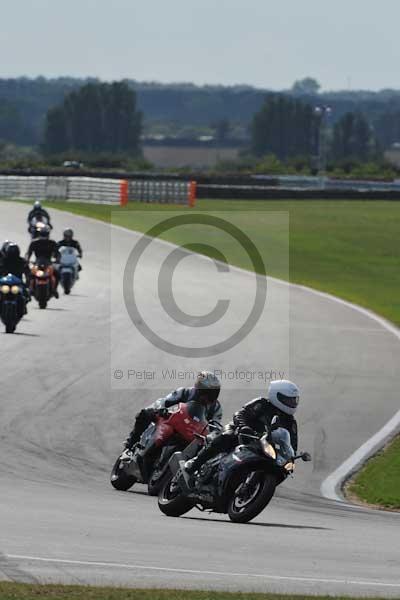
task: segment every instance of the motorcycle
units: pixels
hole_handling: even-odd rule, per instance
[[[45,309],[49,300],[53,297],[53,292],[56,286],[55,274],[53,265],[47,261],[40,260],[31,266],[31,279],[30,288],[32,296],[37,300],[40,309]]]
[[[72,247],[63,246],[59,248],[60,258],[60,265],[59,269],[60,275],[60,282],[66,295],[69,295],[73,286],[79,277],[79,270],[78,253],[76,249]]]
[[[204,407],[195,402],[181,403],[168,409],[160,408],[155,410],[155,422],[150,424],[132,450],[126,449],[118,458],[111,472],[111,485],[118,490],[126,491],[136,483],[145,483],[148,487],[148,493],[153,496],[158,494],[169,474],[168,466],[171,456],[179,450],[184,450],[187,445],[194,440],[196,435],[202,435],[207,429],[209,425],[206,419]]]
[[[36,217],[33,217],[29,223],[28,229],[28,233],[32,236],[31,237],[32,240],[39,236],[40,232],[40,231],[43,227],[48,226],[52,229],[52,227],[47,218],[44,215],[40,215]]]
[[[25,303],[23,284],[19,278],[9,273],[8,275],[0,278],[0,317],[2,322],[5,326],[5,331],[10,334],[15,332],[17,325],[24,315],[25,311],[26,301]]]
[[[169,461],[170,474],[160,491],[158,503],[160,509],[166,516],[179,517],[197,506],[200,510],[227,514],[232,522],[246,523],[252,520],[266,508],[273,496],[277,487],[289,476],[293,474],[296,460],[301,459],[306,462],[311,460],[310,454],[305,452],[296,456],[291,444],[289,431],[279,427],[270,434],[267,433],[261,437],[245,434],[239,436],[239,445],[230,453],[222,453],[206,462],[191,479],[182,468],[185,462],[196,455],[198,450],[198,440],[193,441],[183,452],[176,452]],[[208,443],[207,438],[203,438],[203,443]]]

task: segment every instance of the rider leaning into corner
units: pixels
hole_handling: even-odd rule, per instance
[[[298,442],[297,423],[294,417],[299,403],[299,389],[297,385],[287,380],[277,380],[271,382],[268,389],[267,398],[260,397],[252,400],[235,413],[232,420],[219,435],[212,437],[209,445],[201,449],[198,455],[185,463],[184,469],[189,476],[198,471],[205,462],[222,452],[230,452],[238,445],[240,432],[260,437],[266,430],[270,431],[274,429],[273,419],[278,418],[276,426],[287,429],[290,435],[293,449],[297,453]]]
[[[134,427],[126,441],[125,446],[127,450],[132,450],[133,446],[139,441],[142,434],[151,423],[155,421],[156,413],[160,414],[160,410],[169,408],[179,403],[197,402],[206,407],[206,417],[208,421],[214,421],[221,422],[222,418],[222,408],[218,398],[220,391],[220,381],[212,372],[206,371],[202,371],[197,376],[194,386],[190,388],[179,388],[169,394],[165,397],[158,400],[148,407],[140,411],[136,416]]]
[[[53,258],[57,263],[59,259],[59,254],[57,244],[54,240],[49,239],[50,229],[47,225],[40,228],[39,237],[34,239],[30,244],[25,258],[28,262],[34,253],[37,262],[40,261],[44,261],[50,264]],[[54,297],[58,299],[59,295],[57,289],[59,281],[59,273],[56,265],[53,264],[56,283],[55,288],[53,291]]]

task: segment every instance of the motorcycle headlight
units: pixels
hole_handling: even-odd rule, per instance
[[[267,436],[263,436],[260,441],[261,443],[262,448],[265,454],[274,460],[276,459],[276,452],[274,448],[268,441]]]
[[[43,270],[38,270],[36,273],[37,276],[39,277],[43,277],[45,274]]]
[[[15,295],[19,294],[20,292],[21,291],[19,286],[15,285],[14,284],[11,288],[11,293]]]
[[[10,287],[7,285],[2,285],[0,289],[1,293],[4,294],[8,294],[10,291]]]
[[[289,472],[294,471],[295,467],[295,463],[293,462],[288,462],[284,467],[285,470]]]

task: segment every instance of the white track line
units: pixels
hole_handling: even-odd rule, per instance
[[[202,575],[247,578],[259,578],[268,580],[285,581],[301,583],[315,583],[338,584],[358,586],[372,586],[390,588],[400,588],[400,582],[383,582],[371,580],[362,580],[340,579],[320,578],[306,577],[286,576],[252,573],[238,573],[214,571],[206,571],[186,569],[119,563],[91,561],[86,561],[50,558],[8,554],[6,556],[8,559],[51,563],[71,565],[127,569],[136,570],[141,570],[160,571],[170,573],[180,573],[194,575]]]
[[[395,434],[400,427],[400,411],[398,411],[390,420],[387,424],[368,440],[322,482],[320,490],[323,496],[329,499],[342,502],[346,502],[340,491],[343,482],[372,455],[380,448],[384,445],[387,440]],[[316,290],[306,286],[292,283],[272,277],[267,278],[279,284],[293,287],[342,305],[347,307],[372,320],[393,335],[400,341],[400,329],[374,312],[330,294]],[[131,230],[121,226],[116,225],[88,217],[71,213],[80,218],[87,220],[130,233],[133,235],[145,235],[141,232]],[[229,265],[232,270],[248,274],[253,274],[249,271],[232,265]],[[157,239],[158,242],[174,248],[178,247],[174,244],[165,240]],[[210,260],[205,255],[205,259]],[[192,252],[187,250],[188,254]]]

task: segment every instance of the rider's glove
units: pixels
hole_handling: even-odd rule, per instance
[[[162,408],[157,411],[157,412],[160,417],[164,418],[168,418],[169,414],[169,412],[167,408]]]

